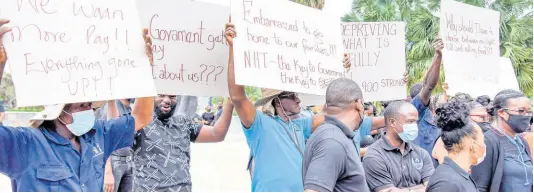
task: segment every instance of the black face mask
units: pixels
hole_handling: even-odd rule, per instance
[[[488,131],[491,127],[491,123],[487,122],[479,122],[477,123],[481,128],[483,132],[484,132]]]
[[[511,127],[511,128],[515,133],[519,134],[524,132],[529,128],[532,117],[530,116],[519,115],[515,115],[509,114],[509,119],[504,121]]]

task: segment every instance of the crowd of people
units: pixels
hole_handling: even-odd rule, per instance
[[[382,102],[382,113],[371,103],[366,103],[360,86],[351,79],[341,78],[331,81],[326,90],[324,104],[318,114],[300,106],[299,93],[262,88],[262,98],[254,103],[246,96],[244,86],[235,84],[233,42],[237,34],[233,23],[227,23],[225,36],[229,45],[228,84],[230,99],[218,105],[216,113],[211,112],[211,107],[206,107],[202,123],[196,122],[193,118],[174,114],[178,97],[171,95],[107,101],[106,108],[102,108],[103,102],[90,102],[50,105],[31,119],[31,127],[18,127],[0,126],[0,172],[12,178],[13,191],[109,191],[139,192],[162,191],[192,191],[190,168],[191,155],[190,142],[206,143],[223,141],[228,131],[234,109],[239,117],[251,153],[250,168],[252,191],[300,192],[305,191],[388,192],[394,191],[441,192],[496,192],[532,192],[532,103],[522,92],[513,90],[503,90],[494,97],[482,96],[475,99],[463,92],[450,97],[445,93],[432,96],[440,75],[443,42],[439,39],[434,42],[435,56],[422,82],[410,87],[410,96],[403,100]],[[1,39],[10,29],[4,25],[10,20],[0,19],[0,79],[7,60],[7,55]],[[152,64],[151,41],[146,28],[144,32],[147,54]],[[350,59],[345,55],[343,67],[350,68]]]

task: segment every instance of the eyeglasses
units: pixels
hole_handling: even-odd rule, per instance
[[[519,115],[521,115],[532,116],[533,115],[533,111],[532,110],[518,109],[512,109],[504,108],[504,110],[515,112]]]
[[[285,98],[294,100],[298,99],[299,95],[298,93],[289,93],[287,94],[280,95],[277,97],[281,99]]]

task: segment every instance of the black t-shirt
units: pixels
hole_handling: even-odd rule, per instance
[[[203,120],[208,122],[207,126],[208,125],[211,125],[215,117],[215,116],[213,112],[205,112],[202,114],[202,118]]]

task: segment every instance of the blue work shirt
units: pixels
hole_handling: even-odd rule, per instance
[[[305,145],[304,140],[311,136],[312,118],[310,117],[292,120],[290,125],[282,120],[279,116],[271,117],[257,110],[255,119],[250,128],[243,128],[248,144],[254,158],[254,172],[252,178],[252,192],[300,192],[304,191],[302,175],[302,167],[303,157],[294,142],[293,138],[293,129],[295,129],[299,145],[303,153],[305,150]],[[291,136],[287,135],[289,131]]]
[[[368,135],[371,135],[372,125],[373,118],[371,117],[364,117],[362,123],[358,129],[358,130],[353,131],[355,132],[355,136],[353,138],[354,144],[355,144],[358,155],[360,155],[360,145],[363,138]]]
[[[81,153],[66,139],[56,133],[43,128],[38,129],[25,127],[17,128],[0,126],[0,173],[7,175],[16,183],[16,190],[23,192],[95,192],[103,191],[103,185],[104,167],[107,159],[112,152],[118,149],[132,145],[134,137],[134,117],[127,115],[114,120],[106,121],[97,120],[92,130],[79,137],[81,149]]]
[[[418,95],[410,101],[415,107],[418,111],[419,120],[417,121],[418,127],[418,137],[412,142],[427,151],[431,156],[434,145],[435,140],[439,137],[440,132],[435,123],[432,113],[427,106],[424,105],[419,95]]]

